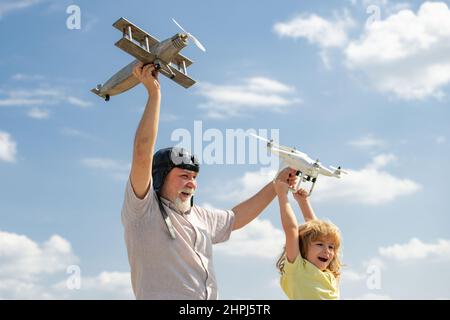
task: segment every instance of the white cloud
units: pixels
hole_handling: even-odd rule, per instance
[[[46,78],[42,75],[34,74],[32,75],[28,74],[16,73],[18,74],[14,74],[11,78],[14,80],[19,81],[32,81],[43,80]]]
[[[54,299],[58,298],[51,293],[46,287],[29,280],[6,279],[0,278],[0,299],[36,299],[45,300]]]
[[[361,4],[364,8],[368,8],[370,6],[374,6],[378,7],[380,11],[380,15],[383,14],[387,14],[389,15],[397,12],[404,9],[408,9],[411,7],[411,3],[405,2],[391,2],[387,0],[361,0]]]
[[[366,274],[361,274],[357,272],[352,270],[344,269],[341,273],[341,281],[361,281],[366,279]]]
[[[450,240],[441,239],[434,243],[425,243],[420,240],[416,238],[412,238],[408,243],[404,244],[395,244],[387,247],[383,247],[379,248],[379,254],[383,257],[400,261],[410,260],[417,259],[425,259],[433,257],[448,259],[450,258]]]
[[[133,297],[131,286],[131,277],[129,272],[107,272],[105,271],[100,273],[97,277],[93,277],[85,279],[84,280],[83,288],[84,287],[89,290],[99,290],[112,293],[117,293],[121,296],[125,296],[129,298]]]
[[[450,258],[450,239],[440,239],[427,243],[415,237],[405,243],[397,244],[380,247],[375,255],[367,261],[362,262],[361,273],[357,272],[350,277],[343,277],[342,286],[344,298],[350,297],[354,299],[436,299],[442,297],[449,296],[450,292],[448,286],[448,273]]]
[[[349,144],[358,148],[366,148],[366,149],[378,147],[382,147],[386,144],[383,140],[379,139],[376,138],[369,134],[369,135],[360,138],[355,140],[350,141]]]
[[[0,106],[24,106],[37,105],[41,105],[46,103],[45,100],[41,99],[33,99],[13,98],[6,98],[4,99],[0,99]]]
[[[160,116],[160,121],[163,122],[172,122],[180,119],[178,115],[167,113],[162,113]],[[143,108],[142,107],[141,112],[144,111],[145,108]]]
[[[388,295],[384,294],[371,293],[367,293],[359,297],[355,298],[355,300],[389,300],[393,299]]]
[[[305,38],[310,42],[318,45],[323,48],[338,47],[344,46],[348,42],[347,30],[355,25],[355,23],[348,13],[345,11],[343,16],[339,16],[335,13],[335,21],[332,22],[314,14],[306,15],[302,14],[286,22],[279,22],[274,25],[274,31],[279,35],[283,37],[300,38]]]
[[[217,208],[211,204],[206,202],[204,204],[203,202],[200,206],[200,207],[213,210],[215,209],[219,209]]]
[[[25,9],[29,7],[39,3],[43,1],[41,0],[2,0],[2,2],[0,2],[0,19],[5,15],[11,12],[20,10]]]
[[[198,93],[206,98],[207,102],[198,107],[206,111],[206,117],[215,118],[224,118],[242,116],[255,110],[263,111],[282,112],[293,105],[302,102],[299,98],[289,96],[295,91],[294,87],[289,86],[278,81],[263,77],[252,77],[254,78],[245,79],[241,85],[218,85],[207,83],[199,83],[198,89]]]
[[[89,13],[85,13],[83,16],[83,21],[81,27],[82,32],[89,32],[93,30],[95,30],[95,26],[97,25],[100,20],[96,16],[92,15]]]
[[[355,23],[348,11],[344,10],[341,14],[335,12],[333,21],[321,17],[315,14],[302,14],[288,21],[276,23],[273,28],[276,34],[282,37],[299,38],[306,38],[310,43],[318,45],[321,49],[319,54],[325,66],[329,68],[330,64],[328,49],[333,48],[342,48],[349,42],[348,31],[355,26]]]
[[[81,276],[80,288],[76,290],[70,290],[67,285],[70,274],[66,272],[68,267],[79,262],[79,258],[74,254],[70,242],[58,235],[53,235],[46,241],[40,244],[26,236],[8,232],[0,231],[0,299],[134,299],[131,287],[131,280],[129,272],[104,271],[95,277],[84,276],[80,266]],[[59,277],[65,279],[52,285],[54,277]]]
[[[376,170],[380,169],[388,165],[388,164],[397,160],[397,158],[395,155],[391,154],[382,154],[375,156],[372,160],[372,162],[367,165],[366,168]]]
[[[322,177],[317,181],[314,196],[315,201],[327,201],[334,200],[345,201],[351,203],[359,203],[369,205],[378,205],[391,202],[399,197],[412,194],[420,190],[421,186],[417,183],[409,179],[403,178],[399,178],[383,170],[383,167],[397,158],[390,154],[377,156],[366,167],[360,170],[356,170],[346,169],[349,175],[342,175],[341,179]]]
[[[9,133],[2,131],[0,131],[0,161],[13,162],[15,162],[15,160],[17,152],[17,145],[15,141],[14,141]]]
[[[268,183],[274,179],[277,173],[277,170],[261,168],[259,171],[250,171],[246,172],[239,178],[224,185],[224,192],[217,193],[215,194],[216,198],[221,200],[228,201],[240,201],[248,198],[254,195],[260,190]]]
[[[81,99],[71,96],[67,96],[66,98],[68,103],[78,107],[82,107],[83,108],[88,107],[93,105],[91,102],[85,101]]]
[[[60,132],[64,135],[72,137],[77,137],[94,141],[99,141],[99,139],[94,136],[81,131],[73,128],[65,127],[61,129]]]
[[[446,3],[440,2],[424,2],[416,13],[409,10],[401,10],[383,20],[376,21],[367,26],[359,40],[351,42],[345,50],[346,64],[350,69],[362,71],[367,77],[370,83],[380,92],[391,93],[399,98],[407,100],[420,99],[431,97],[441,98],[444,94],[443,89],[450,81],[450,11]]]
[[[447,141],[445,136],[437,136],[435,140],[436,144],[443,144],[447,142],[445,141]]]
[[[215,245],[215,252],[233,256],[254,257],[265,258],[275,260],[282,252],[284,245],[284,232],[273,226],[269,220],[264,220],[257,218],[243,228],[232,232],[230,240],[221,244]]]
[[[349,175],[342,175],[341,179],[319,176],[313,195],[315,201],[345,201],[351,203],[359,203],[369,205],[379,205],[393,201],[399,197],[412,194],[420,190],[421,186],[417,183],[409,179],[403,178],[399,178],[383,170],[384,167],[398,158],[391,154],[380,154],[372,159],[372,161],[363,168],[359,170],[345,169]],[[240,201],[252,196],[268,183],[273,180],[278,170],[261,168],[259,171],[252,171],[246,172],[240,177],[224,185],[224,191],[219,194],[215,195],[217,199],[225,201]]]
[[[112,176],[115,180],[122,181],[127,181],[131,167],[131,163],[124,163],[113,159],[105,158],[85,158],[80,161],[83,165],[89,168],[94,169],[105,171]]]
[[[361,4],[364,6],[373,5],[379,6],[383,6],[383,7],[387,6],[387,5],[389,1],[387,0],[361,0]]]
[[[98,275],[94,277],[89,277],[81,276],[80,289],[72,290],[68,289],[66,281],[62,281],[55,284],[51,287],[52,291],[57,293],[61,297],[65,299],[135,299],[132,289],[130,272],[103,271]]]
[[[375,267],[380,269],[387,269],[387,266],[383,259],[377,256],[376,256],[364,261],[362,263],[366,270],[370,268],[375,268]]]
[[[51,274],[56,272],[65,270],[67,266],[77,262],[78,258],[73,254],[71,246],[69,242],[58,235],[53,235],[46,241],[40,245],[23,235],[0,231],[0,279],[5,278],[9,279],[24,280],[30,279],[39,274]]]
[[[37,88],[29,89],[15,89],[1,92],[6,97],[0,97],[0,106],[29,106],[48,105],[52,105],[68,103],[75,106],[85,108],[93,105],[92,103],[66,94],[64,89],[54,88]]]
[[[42,109],[38,108],[32,108],[27,114],[29,117],[40,120],[49,118],[50,113],[49,110]]]
[[[263,77],[254,77],[247,80],[248,89],[251,91],[258,92],[266,92],[281,93],[285,93],[294,92],[295,88],[291,86],[289,86],[275,80]]]
[[[86,166],[92,168],[96,168],[106,170],[128,170],[130,169],[130,165],[121,163],[118,161],[112,159],[106,158],[86,158],[81,160],[82,163]]]

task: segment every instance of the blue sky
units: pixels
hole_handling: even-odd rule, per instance
[[[277,135],[281,144],[293,146],[328,165],[343,165],[350,173],[342,179],[320,178],[310,200],[318,216],[332,220],[342,229],[344,267],[341,288],[343,299],[449,299],[450,240],[447,195],[449,184],[449,156],[450,11],[448,1],[435,2],[374,0],[334,1],[252,1],[228,2],[174,1],[169,8],[164,1],[107,2],[103,1],[0,0],[0,228],[0,298],[132,299],[128,264],[120,216],[125,184],[130,165],[133,137],[147,97],[141,85],[106,102],[89,92],[133,59],[113,45],[122,35],[110,25],[123,16],[161,40],[178,32],[172,17],[197,37],[208,48],[205,54],[191,44],[182,53],[195,61],[188,73],[199,82],[187,90],[161,77],[162,95],[161,118],[157,148],[188,142],[173,139],[173,134],[190,131],[191,141],[207,159],[208,146],[216,146],[216,164],[203,163],[195,202],[206,207],[231,208],[274,178],[273,168],[261,162],[249,163],[250,154],[262,151],[245,146],[233,150],[246,159],[245,164],[221,163],[229,149],[226,131],[266,130]],[[283,235],[275,200],[252,224],[232,234],[229,242],[215,246],[214,259],[222,299],[286,299],[279,286],[275,261],[283,246]],[[81,10],[81,29],[68,29],[66,8],[75,3]],[[81,272],[81,288],[69,290],[66,282],[73,276],[66,269],[75,264]],[[193,131],[201,125],[200,135]]]

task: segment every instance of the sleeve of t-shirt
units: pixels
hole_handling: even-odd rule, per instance
[[[125,190],[124,201],[122,209],[122,222],[133,221],[142,217],[148,212],[154,200],[153,191],[153,186],[151,185],[147,193],[143,199],[138,198],[135,193],[132,186],[130,178],[128,179]]]
[[[212,242],[214,244],[223,242],[229,239],[232,229],[234,222],[234,218],[235,216],[233,210],[226,210],[211,208],[200,208],[204,213],[206,217],[206,223],[210,233]]]
[[[299,254],[292,263],[289,262],[287,258],[285,258],[284,266],[283,270],[285,275],[288,276],[295,273],[296,272],[300,272],[305,271],[305,261],[300,254]]]
[[[298,280],[297,275],[298,277],[298,271],[301,267],[303,265],[302,260],[300,253],[292,263],[291,263],[285,258],[283,270],[282,274],[280,278],[280,285],[283,290],[287,296],[291,298],[295,296],[295,292],[296,284],[295,284]]]

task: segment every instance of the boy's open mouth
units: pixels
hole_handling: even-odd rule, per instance
[[[329,260],[327,258],[319,257],[317,258],[322,262],[326,262]]]

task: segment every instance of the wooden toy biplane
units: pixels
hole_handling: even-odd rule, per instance
[[[206,51],[202,44],[191,34],[185,31],[176,21],[172,19],[183,32],[161,41],[141,29],[126,19],[122,17],[113,24],[115,28],[122,32],[123,36],[115,45],[137,59],[125,66],[104,83],[91,90],[95,94],[108,101],[111,96],[117,95],[130,89],[137,85],[139,81],[133,74],[133,67],[140,62],[147,64],[153,63],[158,71],[182,86],[188,88],[197,82],[187,75],[187,69],[193,62],[188,58],[179,53],[184,48],[188,45],[188,39],[192,39],[197,46],[203,51]]]

